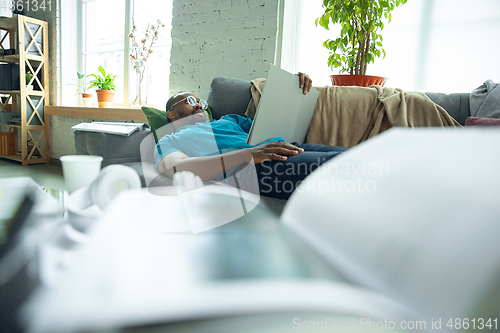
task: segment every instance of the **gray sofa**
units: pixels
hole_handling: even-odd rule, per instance
[[[171,179],[158,173],[155,168],[152,152],[141,160],[141,143],[154,146],[150,129],[145,129],[128,137],[100,133],[75,131],[74,135],[75,143],[75,152],[79,155],[98,155],[103,157],[103,167],[112,164],[123,164],[131,167],[139,173],[144,187],[151,186],[171,185]],[[217,77],[212,80],[207,97],[207,102],[211,108],[214,119],[218,119],[224,115],[232,113],[243,115],[251,98],[250,87],[250,81],[224,77]],[[451,94],[433,93],[426,93],[435,103],[441,106],[454,118],[464,126],[466,118],[470,116],[469,93],[455,93]]]

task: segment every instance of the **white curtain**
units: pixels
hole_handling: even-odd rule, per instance
[[[368,66],[367,75],[384,76],[388,78],[386,86],[401,88],[407,90],[430,92],[469,92],[489,79],[500,83],[500,0],[409,0],[406,4],[394,10],[392,23],[386,25],[382,33],[387,54],[385,59],[380,58]],[[330,70],[327,65],[328,52],[321,44],[327,38],[335,39],[341,29],[335,26],[328,31],[321,27],[315,27],[314,20],[322,14],[322,0],[286,0],[285,6],[295,5],[295,27],[291,29],[285,27],[283,40],[293,40],[295,52],[282,52],[282,63],[291,64],[289,70],[305,72],[311,76],[315,85],[329,85],[329,74],[338,74],[338,69]],[[290,21],[290,14],[285,11],[285,20]],[[291,46],[283,45],[283,50]]]

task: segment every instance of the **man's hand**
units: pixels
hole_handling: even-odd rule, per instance
[[[297,75],[299,76],[300,88],[304,89],[303,90],[303,94],[306,95],[311,89],[312,85],[312,81],[308,75],[304,73],[299,72]]]
[[[301,148],[299,148],[289,143],[281,142],[271,142],[251,148],[243,149],[252,155],[254,164],[258,164],[264,161],[269,160],[276,160],[283,161],[287,159],[287,155],[295,155],[299,153],[305,151]]]

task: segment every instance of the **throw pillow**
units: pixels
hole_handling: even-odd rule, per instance
[[[153,134],[153,136],[155,140],[155,142],[159,142],[156,134],[156,130],[162,127],[168,123],[168,119],[166,115],[166,111],[164,110],[160,110],[152,107],[142,106],[141,109],[145,116]]]
[[[152,107],[142,106],[141,109],[145,116],[153,134],[156,144],[158,141],[158,139],[156,131],[162,127],[169,123],[165,110],[156,109]],[[209,120],[212,120],[212,112],[209,106],[206,111],[208,115]]]
[[[488,118],[472,117],[468,117],[465,122],[465,126],[500,126],[500,118]]]

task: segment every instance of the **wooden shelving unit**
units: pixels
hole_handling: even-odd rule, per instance
[[[0,122],[1,129],[8,128],[7,130],[16,132],[16,155],[0,155],[0,158],[6,158],[20,162],[24,165],[50,162],[50,138],[49,117],[45,111],[45,107],[49,105],[48,26],[47,22],[21,15],[10,18],[0,18],[0,28],[3,32],[0,38],[0,49],[16,48],[17,54],[0,56],[0,63],[19,64],[19,72],[20,86],[19,90],[0,90],[0,112],[6,112],[12,115],[19,115],[22,120],[17,124],[5,123]],[[27,83],[25,74],[28,70],[33,74],[33,78]],[[29,90],[28,85],[35,85],[39,90]],[[36,42],[41,35],[41,46]]]

